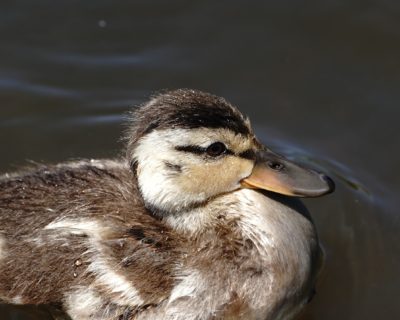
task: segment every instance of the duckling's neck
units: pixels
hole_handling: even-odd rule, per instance
[[[232,290],[242,297],[250,304],[264,311],[259,314],[265,314],[265,310],[285,300],[289,307],[282,312],[285,317],[288,312],[292,312],[294,307],[302,304],[304,299],[311,290],[314,280],[313,276],[318,252],[318,243],[313,224],[305,212],[299,202],[267,196],[254,190],[242,189],[212,200],[205,206],[188,212],[163,217],[164,222],[188,239],[191,244],[197,266],[204,265],[205,271],[200,267],[199,272],[211,282],[214,275],[208,272],[209,260],[224,262],[213,266],[219,278],[229,277],[223,273],[227,272],[232,276],[247,282],[248,286],[236,286],[232,284]],[[275,314],[274,319],[283,319],[278,311],[270,309],[269,314]],[[267,304],[260,306],[256,305],[261,301]]]
[[[213,228],[214,226],[219,225],[221,220],[236,220],[255,213],[258,214],[265,212],[269,209],[267,206],[249,200],[254,192],[254,191],[237,190],[237,191],[225,194],[210,200],[206,203],[195,206],[187,210],[183,210],[178,212],[166,213],[161,213],[154,210],[155,215],[161,216],[164,222],[175,231],[188,238],[195,238],[205,233],[209,233]]]
[[[305,273],[309,272],[310,262],[319,251],[318,241],[314,226],[307,211],[300,201],[295,199],[283,198],[273,195],[267,196],[257,191],[246,189],[241,189],[211,200],[206,206],[200,207],[184,213],[169,215],[163,218],[164,222],[173,229],[188,239],[194,240],[198,243],[204,241],[208,242],[212,237],[216,243],[229,239],[242,244],[251,243],[252,255],[259,257],[263,260],[274,260],[279,264],[278,260],[286,260],[279,262],[285,265],[288,260],[292,261],[286,265],[297,267],[296,273],[301,274],[305,277]]]
[[[210,233],[216,226],[223,224],[229,224],[230,229],[235,229],[246,236],[251,236],[259,231],[262,235],[266,232],[274,237],[278,236],[284,238],[289,231],[289,239],[291,232],[302,234],[309,236],[315,232],[313,225],[307,211],[299,201],[291,200],[287,198],[283,200],[275,199],[275,196],[267,196],[257,191],[248,189],[238,189],[240,190],[225,194],[210,200],[206,204],[198,206],[184,212],[170,213],[162,215],[162,220],[172,229],[186,237],[191,238]],[[280,222],[284,221],[285,225]]]
[[[158,214],[167,225],[180,234],[189,238],[194,238],[209,230],[220,218],[230,212],[233,214],[237,211],[232,209],[229,204],[233,202],[237,204],[238,200],[235,193],[231,193],[231,194],[216,198],[206,203],[194,206],[187,210],[183,210],[179,212],[165,213]]]

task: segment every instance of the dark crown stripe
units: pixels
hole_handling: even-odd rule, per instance
[[[153,97],[148,103],[144,104],[132,112],[132,126],[128,132],[129,144],[129,149],[132,149],[136,142],[143,136],[155,130],[176,129],[192,129],[199,128],[222,129],[229,130],[235,134],[246,136],[252,135],[252,131],[247,118],[243,116],[237,108],[224,99],[201,91],[186,89],[178,89],[178,90],[167,92]]]
[[[180,110],[169,115],[161,121],[159,120],[150,122],[143,130],[143,134],[147,134],[156,129],[174,128],[193,129],[199,128],[222,129],[227,129],[236,134],[249,135],[250,131],[247,125],[238,116],[237,118],[224,115],[214,111],[202,112],[188,112],[185,110]]]
[[[225,110],[213,110],[203,108],[205,109],[195,110],[197,111],[191,109],[187,110],[179,110],[171,119],[174,124],[179,127],[186,128],[211,128],[215,129],[220,128],[231,130],[233,133],[247,135],[251,132],[241,117],[237,116],[227,116]]]

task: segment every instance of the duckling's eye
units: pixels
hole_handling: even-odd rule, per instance
[[[226,152],[227,150],[226,146],[222,143],[220,142],[216,142],[207,147],[206,152],[209,156],[216,157]]]

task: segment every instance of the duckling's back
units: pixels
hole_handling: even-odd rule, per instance
[[[175,237],[156,219],[147,213],[134,183],[135,178],[124,162],[108,161],[82,161],[50,167],[45,166],[17,175],[0,177],[0,299],[14,304],[63,304],[73,319],[114,319],[121,315],[131,315],[143,306],[161,302],[172,286],[171,265],[175,263]]]

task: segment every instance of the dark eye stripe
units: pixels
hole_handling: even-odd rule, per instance
[[[188,152],[196,154],[203,154],[207,153],[207,148],[202,147],[194,145],[189,145],[185,146],[178,146],[174,148],[178,151]],[[256,158],[256,154],[254,150],[253,149],[249,149],[242,152],[238,154],[236,154],[232,151],[228,149],[224,152],[224,154],[229,155],[233,155],[246,159],[251,160],[255,160]]]
[[[254,150],[253,149],[250,149],[246,150],[238,154],[239,157],[251,160],[255,160],[256,158],[256,154]]]
[[[207,148],[202,147],[193,145],[189,145],[185,146],[178,146],[174,148],[178,151],[188,152],[196,154],[203,154],[207,153]],[[228,149],[223,153],[229,155],[234,155],[234,154],[231,150]]]
[[[188,152],[196,154],[202,154],[206,152],[206,148],[205,148],[198,146],[192,145],[189,145],[185,146],[178,146],[174,148],[178,151]]]

